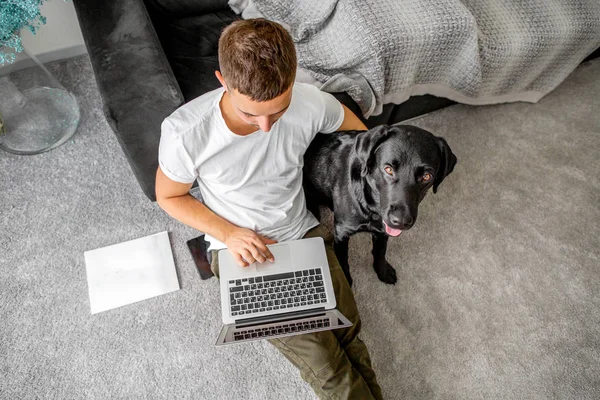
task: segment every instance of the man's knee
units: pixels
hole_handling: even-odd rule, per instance
[[[345,356],[344,352],[332,331],[318,332],[292,336],[271,340],[270,342],[287,355],[291,355],[292,361],[301,369],[310,369],[315,376],[321,371],[329,368],[332,362],[339,363],[340,357]]]
[[[340,398],[348,398],[341,393],[351,392],[358,387],[367,387],[363,379],[354,367],[347,354],[331,331],[326,331],[277,339],[269,340],[269,342],[277,347],[282,354],[298,368],[303,379],[309,383],[322,398],[325,393],[330,394],[335,393],[340,394]],[[359,392],[366,390],[362,388]]]

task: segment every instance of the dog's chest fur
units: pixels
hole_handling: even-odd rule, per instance
[[[335,226],[336,234],[343,234],[343,236],[350,236],[358,232],[385,233],[385,230],[380,216],[376,214],[372,214],[369,216],[359,215],[360,211],[358,210],[353,210],[357,212],[349,216],[338,218],[336,220]],[[335,204],[334,206],[334,216],[335,214]]]

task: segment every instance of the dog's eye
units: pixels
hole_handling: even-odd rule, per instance
[[[390,166],[386,166],[384,169],[385,172],[390,175],[393,175],[393,168]]]
[[[422,181],[424,182],[428,182],[432,179],[432,175],[429,173],[425,173],[422,177]]]

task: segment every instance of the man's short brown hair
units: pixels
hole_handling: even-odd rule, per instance
[[[226,27],[220,36],[218,52],[220,71],[230,90],[235,89],[240,93],[247,96],[252,100],[261,102],[271,100],[279,96],[289,89],[294,82],[297,64],[296,53],[293,41],[290,35],[280,24],[260,18],[260,19],[239,20]]]

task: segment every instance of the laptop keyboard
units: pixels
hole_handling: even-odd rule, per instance
[[[248,278],[229,280],[230,310],[232,316],[246,316],[256,313],[324,303],[327,301],[321,269],[317,268],[278,274],[266,275]]]
[[[305,331],[320,328],[329,327],[330,325],[329,318],[324,318],[308,321],[282,324],[282,325],[238,331],[234,332],[234,341],[257,338],[266,338],[266,337],[284,334]]]

